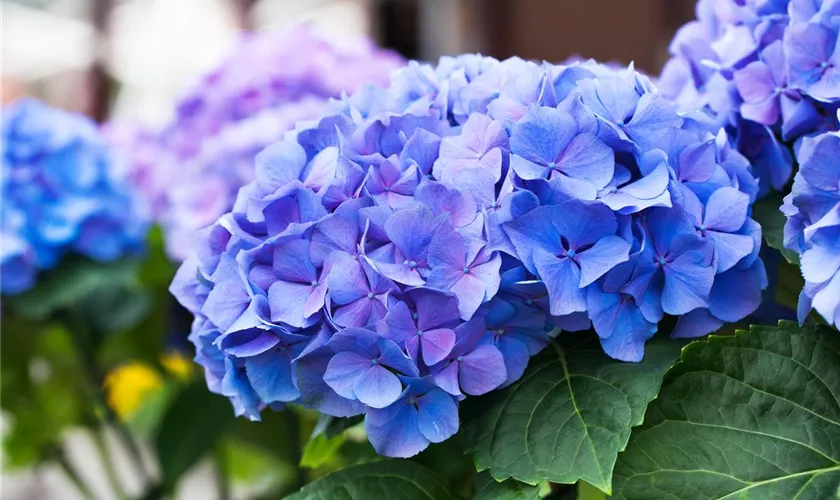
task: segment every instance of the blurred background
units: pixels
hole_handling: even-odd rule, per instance
[[[101,122],[125,117],[155,128],[172,120],[173,104],[190,83],[221,61],[241,30],[278,30],[308,23],[316,32],[337,42],[364,35],[410,59],[436,61],[439,56],[475,51],[501,59],[511,56],[559,62],[574,56],[624,64],[634,61],[638,69],[656,75],[667,58],[667,45],[676,29],[693,17],[694,0],[586,0],[294,0],[2,0],[2,81],[0,95],[3,104],[22,96],[34,96],[60,108],[83,113]],[[115,474],[124,481],[129,493],[142,491],[131,474],[130,459],[107,439],[102,443],[81,431],[66,433],[64,448],[99,498],[110,498],[108,474]],[[3,457],[2,498],[77,498],[54,463],[22,468],[7,467]],[[212,462],[192,470],[179,487],[179,498],[212,498],[217,486]],[[283,474],[269,458],[258,465],[258,453],[251,448],[229,448],[225,460],[236,470],[266,470],[275,476]],[[160,381],[139,369],[122,373],[135,385],[160,385]],[[167,373],[190,372],[186,358],[171,360],[171,367],[163,360]],[[96,458],[104,445],[111,448],[113,471],[102,467]],[[28,366],[30,378],[47,377],[37,359]],[[47,347],[60,355],[63,347],[46,336]],[[235,498],[255,497],[242,489],[233,488]],[[261,482],[249,479],[247,488],[260,490]]]
[[[359,35],[371,35],[381,46],[396,50],[407,58],[434,61],[441,55],[476,51],[502,59],[514,55],[557,62],[576,56],[626,64],[633,59],[640,70],[656,74],[667,57],[667,44],[677,27],[693,17],[693,0],[589,0],[585,2],[566,0],[54,0],[3,0],[2,101],[7,102],[21,95],[34,95],[53,105],[91,115],[100,122],[109,117],[130,116],[152,125],[164,123],[172,111],[172,102],[186,84],[220,60],[240,30],[280,29],[309,22],[317,32],[337,41]]]

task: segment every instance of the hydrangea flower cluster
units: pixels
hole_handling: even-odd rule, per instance
[[[806,283],[800,295],[798,311],[799,321],[803,322],[812,308],[819,312],[829,324],[840,325],[840,132],[828,132],[816,136],[803,138],[797,152],[799,170],[794,179],[792,191],[786,198],[782,210],[788,218],[785,227],[785,246],[801,254],[801,271]]]
[[[152,134],[129,124],[114,124],[108,127],[108,135],[132,165],[133,175],[152,202],[156,218],[165,229],[168,254],[176,260],[183,260],[194,247],[194,232],[211,224],[221,215],[231,209],[238,189],[253,179],[253,157],[301,120],[315,118],[325,110],[329,99],[354,91],[363,83],[387,84],[389,72],[405,63],[396,53],[379,49],[367,39],[351,40],[337,44],[331,43],[305,28],[285,32],[244,34],[226,59],[216,68],[195,82],[176,105],[176,117],[161,132]]]
[[[664,95],[672,99],[692,118],[725,126],[738,150],[752,162],[764,193],[772,189],[781,190],[791,178],[794,165],[794,150],[802,137],[838,129],[837,111],[840,102],[840,0],[698,0],[697,18],[680,29],[669,47],[673,57],[667,64],[658,83]]]
[[[720,135],[688,126],[646,77],[631,68],[615,70],[590,62],[562,65],[466,55],[442,59],[437,67],[414,63],[394,73],[389,89],[369,85],[334,105],[321,119],[302,123],[256,156],[256,180],[241,189],[233,209],[202,233],[199,251],[181,266],[171,290],[195,316],[191,337],[211,391],[230,397],[237,413],[257,420],[262,409],[296,402],[337,417],[364,414],[368,437],[380,455],[407,457],[457,432],[459,401],[511,384],[522,376],[530,357],[546,346],[553,334],[594,328],[607,354],[620,360],[641,361],[645,344],[665,314],[680,316],[674,336],[699,336],[755,311],[767,279],[758,253],[762,230],[748,215],[759,188],[747,161]]]
[[[0,254],[0,288],[4,294],[22,293],[34,285],[38,271],[54,267],[65,253],[74,252],[99,261],[110,261],[141,249],[148,225],[148,211],[142,201],[135,197],[112,158],[94,123],[85,117],[55,109],[35,100],[23,99],[3,108],[2,125],[2,198],[0,217],[0,230],[3,242]]]

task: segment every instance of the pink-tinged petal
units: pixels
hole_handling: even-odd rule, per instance
[[[358,378],[354,386],[354,393],[357,399],[367,406],[374,408],[383,408],[391,404],[397,400],[402,392],[402,385],[397,376],[385,368],[379,365],[370,365]]]
[[[333,321],[338,325],[342,327],[363,327],[371,324],[371,313],[372,301],[364,297],[355,301],[337,308],[333,314]]]
[[[461,396],[462,395],[459,384],[459,362],[455,361],[452,361],[434,374],[435,383],[442,389],[450,394],[457,396]]]
[[[412,312],[404,302],[397,302],[388,312],[384,320],[384,325],[381,330],[385,337],[397,343],[402,342],[408,338],[415,335],[418,329],[412,317]]]
[[[742,69],[735,72],[733,78],[735,85],[745,102],[750,103],[756,103],[761,102],[767,99],[775,93],[776,84],[771,71],[767,64],[761,61],[754,61],[746,66]]]
[[[451,352],[455,342],[455,333],[449,329],[436,329],[434,330],[424,331],[422,336],[419,338],[422,349],[423,362],[428,366],[432,366],[442,361]]]
[[[470,320],[477,310],[484,301],[486,295],[484,284],[477,278],[470,274],[463,274],[463,271],[460,278],[453,285],[450,290],[453,293],[458,297],[458,304],[461,318],[465,320]]]
[[[778,121],[780,111],[779,100],[775,98],[770,98],[764,101],[756,103],[743,103],[740,108],[741,113],[744,118],[755,122],[770,126],[774,125]]]
[[[496,346],[490,343],[477,346],[472,352],[462,357],[460,362],[459,381],[461,389],[469,395],[479,395],[487,393],[496,388],[506,381],[507,375],[503,356]]]

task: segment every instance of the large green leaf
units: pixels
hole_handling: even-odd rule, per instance
[[[783,321],[778,327],[755,327],[728,337],[711,336],[707,342],[696,342],[685,348],[681,360],[666,377],[661,393],[649,410],[643,425],[635,430],[626,451],[620,455],[616,470],[615,486],[617,498],[654,500],[658,499],[707,500],[712,499],[799,500],[836,498],[840,473],[840,333],[825,327],[800,327]]]
[[[656,396],[664,373],[678,357],[682,342],[660,338],[648,343],[644,362],[626,363],[613,360],[606,356],[596,338],[590,334],[565,334],[532,360],[520,381],[506,389],[478,398],[470,398],[464,403],[465,440],[479,471],[488,469],[495,479],[502,480],[510,477],[529,484],[536,484],[542,480],[570,484],[582,479],[609,493],[611,489],[612,471],[618,452],[625,448],[632,426],[641,424],[647,404]]]
[[[784,247],[784,226],[786,222],[786,216],[779,210],[783,202],[783,197],[781,193],[771,193],[754,204],[752,217],[761,225],[764,238],[767,243],[770,247],[780,251],[787,261],[792,264],[799,265],[799,256],[794,252]]]
[[[513,480],[509,480],[501,482],[496,481],[488,472],[481,472],[476,477],[474,487],[475,490],[473,500],[535,500],[540,498],[540,487],[529,485]]]
[[[191,384],[173,398],[173,403],[162,419],[155,443],[155,449],[162,472],[162,482],[165,490],[170,490],[176,485],[178,478],[208,452],[214,448],[219,439],[232,425],[235,419],[233,410],[229,402],[223,397],[209,392],[202,379]]]
[[[435,474],[423,466],[407,460],[387,460],[350,467],[327,475],[305,486],[298,492],[288,497],[287,500],[359,500],[382,499],[417,500],[454,500],[446,483]]]

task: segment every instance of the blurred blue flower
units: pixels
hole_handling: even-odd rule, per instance
[[[148,225],[148,208],[131,189],[92,121],[84,117],[52,108],[35,100],[24,99],[3,107],[2,169],[2,209],[0,223],[3,239],[1,292],[11,294],[24,292],[36,283],[38,271],[54,268],[66,253],[77,253],[98,261],[111,261],[142,250]]]

